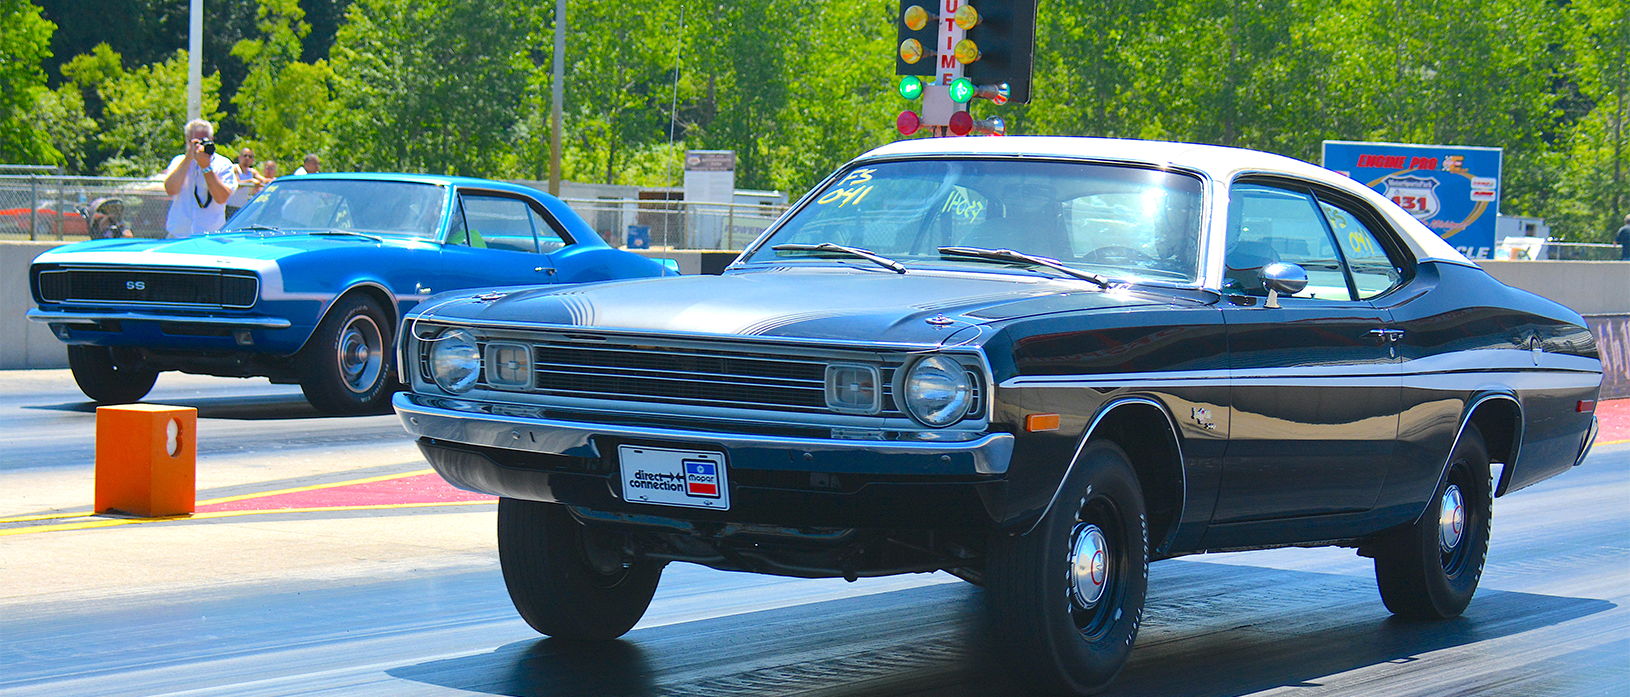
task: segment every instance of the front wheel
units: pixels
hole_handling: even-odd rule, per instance
[[[385,312],[378,302],[364,295],[350,295],[340,299],[322,321],[296,359],[301,388],[308,401],[321,412],[332,414],[359,414],[377,412],[387,407],[394,382],[391,375],[393,334]]]
[[[143,364],[138,360],[116,355],[112,349],[102,346],[68,345],[67,352],[70,367],[76,382],[84,394],[100,404],[121,404],[138,402],[149,393],[155,383],[159,371]]]
[[[1448,473],[1419,522],[1389,532],[1374,547],[1374,565],[1380,593],[1387,608],[1397,616],[1413,619],[1445,619],[1459,616],[1468,605],[1478,585],[1489,546],[1492,508],[1492,484],[1485,442],[1476,426],[1468,423],[1451,456]]]
[[[1125,453],[1113,443],[1099,440],[1085,447],[1048,512],[1027,535],[998,535],[992,541],[986,573],[991,627],[996,652],[1014,679],[1043,694],[1082,695],[1099,692],[1108,686],[1127,661],[1141,622],[1147,586],[1147,536],[1144,503],[1137,477]]]
[[[538,632],[563,639],[586,640],[610,640],[625,634],[640,620],[653,597],[662,573],[662,564],[646,559],[627,560],[621,535],[588,528],[573,518],[563,505],[501,497],[498,512],[498,546],[503,577],[514,606],[525,621]]]

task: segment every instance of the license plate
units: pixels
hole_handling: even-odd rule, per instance
[[[725,457],[722,452],[687,450],[626,445],[619,445],[618,450],[623,499],[628,502],[690,507],[727,511],[730,506]]]

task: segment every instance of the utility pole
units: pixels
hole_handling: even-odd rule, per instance
[[[201,68],[202,46],[203,0],[190,0],[190,6],[188,54],[187,117],[189,121],[201,118]]]
[[[549,194],[559,197],[561,188],[562,126],[563,89],[564,77],[566,17],[566,0],[556,0],[553,71],[552,84],[550,165]]]

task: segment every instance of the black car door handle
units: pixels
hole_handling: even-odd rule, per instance
[[[1396,343],[1401,340],[1405,332],[1399,329],[1387,329],[1377,328],[1369,331],[1368,334],[1388,343]]]

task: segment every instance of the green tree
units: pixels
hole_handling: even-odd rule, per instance
[[[493,158],[513,144],[512,130],[520,116],[531,66],[526,49],[528,30],[517,2],[507,1],[488,3],[475,0],[360,0],[349,7],[346,24],[339,29],[331,57],[338,110],[335,119],[336,147],[327,158],[341,168],[398,170],[483,175],[496,167]]]
[[[186,110],[187,54],[179,49],[168,60],[121,72],[101,83],[98,92],[105,105],[99,144],[110,155],[101,168],[104,174],[116,176],[146,176],[162,171],[174,156],[184,153],[184,126],[187,121]],[[203,76],[201,88],[202,117],[218,124],[223,115],[218,111],[220,79],[216,73]]]
[[[28,0],[0,0],[0,162],[40,164],[55,164],[61,162],[62,156],[42,129],[36,116],[41,100],[49,98],[42,62],[50,56],[49,43],[56,26],[43,18],[39,7]]]
[[[303,37],[311,31],[303,19],[304,13],[296,0],[260,0],[258,28],[262,38],[242,40],[233,49],[233,53],[248,66],[246,77],[231,101],[238,109],[237,120],[246,127],[248,138],[241,144],[257,148],[262,159],[273,158],[292,163],[302,158],[305,153],[327,151],[332,143],[330,128],[333,115],[331,91],[332,73],[326,61],[320,59],[311,64],[300,62]]]

